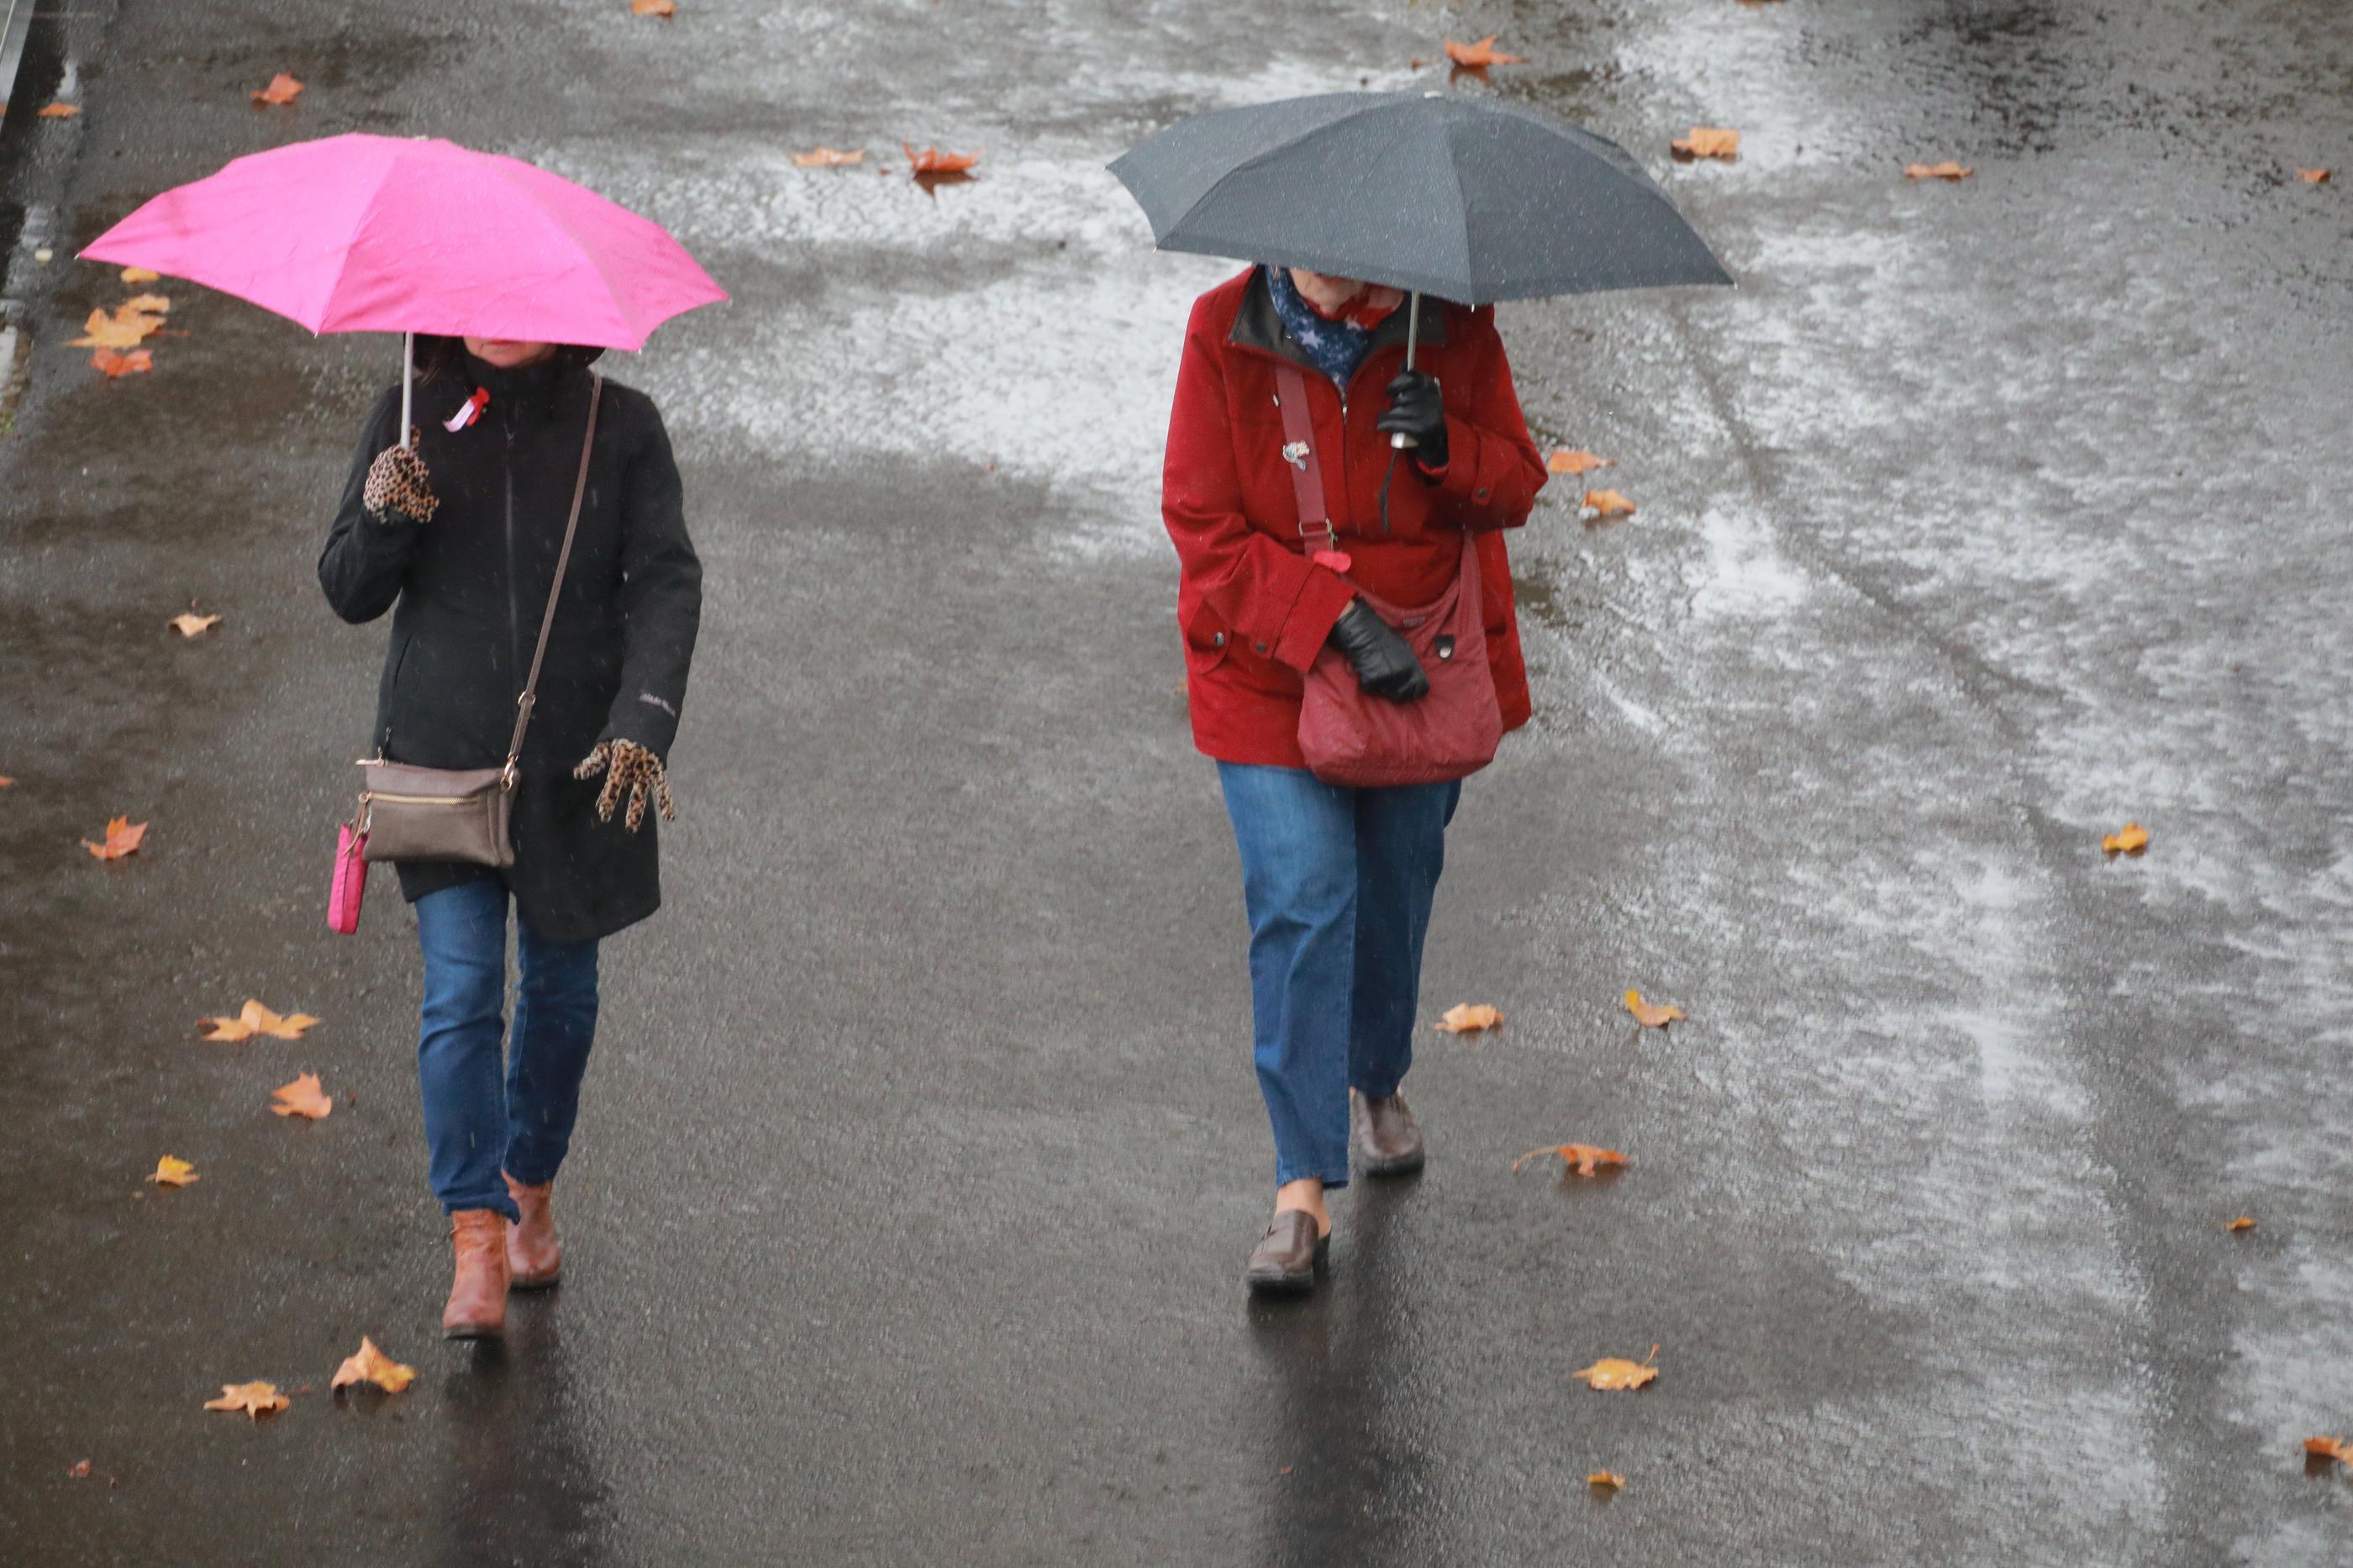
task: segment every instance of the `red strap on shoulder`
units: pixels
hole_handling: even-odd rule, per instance
[[[1314,449],[1312,421],[1305,381],[1298,367],[1286,363],[1277,367],[1278,402],[1285,440],[1282,456],[1290,468],[1303,540],[1320,531],[1329,536],[1332,531],[1322,482],[1319,462]]]

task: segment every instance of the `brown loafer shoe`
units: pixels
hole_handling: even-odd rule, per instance
[[[1369,1177],[1394,1177],[1420,1172],[1425,1163],[1425,1146],[1422,1135],[1401,1093],[1377,1100],[1352,1091],[1353,1141],[1363,1173]]]
[[[1319,1235],[1315,1217],[1301,1210],[1278,1211],[1261,1241],[1250,1254],[1245,1271],[1245,1283],[1254,1294],[1301,1294],[1313,1290],[1316,1270],[1327,1261],[1329,1235]]]
[[[509,1281],[504,1217],[494,1209],[460,1210],[451,1216],[455,1279],[442,1317],[446,1337],[452,1339],[496,1339],[502,1335]]]
[[[510,1194],[519,1209],[520,1219],[506,1226],[505,1247],[512,1289],[530,1290],[553,1286],[561,1279],[562,1253],[552,1217],[552,1182],[529,1186],[502,1173]]]

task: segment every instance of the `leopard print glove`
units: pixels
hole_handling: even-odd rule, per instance
[[[604,773],[606,781],[596,805],[600,821],[611,822],[617,805],[626,794],[628,803],[624,824],[634,834],[642,824],[649,795],[658,805],[662,820],[675,821],[674,808],[662,760],[638,743],[625,740],[603,741],[575,767],[575,777],[585,780]]]
[[[377,522],[388,525],[403,520],[422,523],[431,521],[438,503],[423,460],[412,446],[395,446],[380,453],[370,466],[364,487],[363,502],[366,513]],[[412,429],[412,442],[419,433]]]

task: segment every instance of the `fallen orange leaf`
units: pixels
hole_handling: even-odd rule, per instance
[[[49,104],[38,111],[38,117],[55,119],[69,118],[79,115],[82,111],[80,106],[59,101]]]
[[[69,1479],[88,1479],[92,1472],[92,1461],[88,1458],[75,1463],[69,1470]]]
[[[2304,1440],[2304,1448],[2307,1455],[2335,1460],[2353,1467],[2353,1444],[2343,1438],[2316,1435]]]
[[[2227,1223],[2225,1229],[2230,1232],[2241,1232],[2255,1228],[2258,1223],[2251,1216],[2242,1215]]]
[[[2127,823],[2119,832],[2103,837],[2102,847],[2104,853],[2113,856],[2119,853],[2137,854],[2145,849],[2150,842],[2149,833],[2137,823]]]
[[[1687,138],[1672,141],[1671,150],[1679,160],[1715,159],[1736,162],[1741,132],[1731,129],[1698,127],[1694,126]]]
[[[201,1037],[212,1042],[237,1042],[260,1033],[286,1040],[298,1039],[306,1029],[319,1024],[322,1020],[301,1013],[281,1016],[255,999],[248,998],[238,1015],[232,1017],[208,1017],[198,1020],[199,1028],[210,1027]]]
[[[1953,161],[1945,161],[1935,164],[1916,163],[1907,164],[1904,172],[1906,177],[1915,181],[1935,179],[1956,183],[1973,176],[1974,169]]]
[[[279,1116],[299,1116],[316,1121],[329,1116],[332,1109],[332,1097],[321,1093],[321,1081],[315,1073],[304,1073],[272,1092],[278,1102],[270,1108]]]
[[[16,782],[12,777],[0,776],[0,789],[13,787]]]
[[[163,296],[146,295],[121,306],[111,314],[101,309],[92,310],[85,321],[85,336],[69,342],[68,346],[131,350],[164,326],[163,311],[169,309]],[[149,301],[164,301],[162,310],[144,308]]]
[[[826,167],[861,163],[866,154],[862,150],[844,150],[820,145],[807,152],[791,154],[791,163],[801,167]]]
[[[1687,1016],[1678,1006],[1645,1002],[1638,991],[1630,989],[1624,994],[1623,1002],[1626,1008],[1643,1027],[1664,1028],[1675,1021],[1686,1021]]]
[[[1448,1010],[1433,1026],[1438,1030],[1456,1033],[1477,1032],[1498,1026],[1504,1020],[1503,1015],[1490,1005],[1460,1005]]]
[[[1444,44],[1445,52],[1454,65],[1469,69],[1482,69],[1493,65],[1525,63],[1525,58],[1498,51],[1493,47],[1496,36],[1492,34],[1478,41],[1468,45],[1448,38]]]
[[[1603,1168],[1624,1167],[1630,1163],[1628,1157],[1619,1151],[1595,1146],[1571,1143],[1533,1150],[1514,1160],[1512,1168],[1515,1173],[1530,1161],[1547,1155],[1556,1155],[1564,1162],[1565,1172],[1573,1171],[1577,1176],[1593,1177]]]
[[[152,351],[141,349],[125,353],[111,349],[100,348],[93,352],[90,363],[111,380],[131,374],[145,374],[153,371]]]
[[[126,285],[133,285],[159,280],[161,274],[150,269],[135,266],[123,268],[120,275],[121,282]]]
[[[1615,489],[1587,490],[1582,499],[1581,510],[1600,520],[1614,520],[1634,515],[1637,509],[1630,500]]]
[[[417,1375],[415,1368],[394,1361],[375,1345],[370,1338],[364,1336],[359,1350],[342,1363],[332,1378],[331,1388],[339,1389],[354,1383],[370,1382],[390,1393],[402,1392]]]
[[[674,16],[676,10],[675,0],[632,0],[632,13],[638,16],[668,18]]]
[[[201,1179],[190,1163],[167,1154],[160,1158],[156,1169],[146,1180],[159,1185],[182,1186]]]
[[[2332,171],[2327,168],[2297,169],[2298,178],[2305,183],[2317,185],[2330,183],[2332,179]]]
[[[1547,459],[1547,470],[1552,473],[1576,475],[1615,465],[1614,460],[1601,458],[1588,450],[1561,448],[1554,450]]]
[[[1638,1363],[1618,1358],[1603,1358],[1588,1367],[1573,1373],[1572,1376],[1585,1381],[1595,1390],[1630,1390],[1641,1388],[1656,1377],[1657,1370],[1653,1363],[1660,1346],[1654,1344],[1644,1362]]]
[[[942,153],[935,143],[919,153],[910,143],[902,142],[902,148],[916,174],[949,174],[968,172],[980,161],[981,154]]]
[[[82,843],[94,858],[103,860],[115,860],[136,852],[140,847],[148,824],[132,825],[126,817],[119,816],[108,822],[103,844],[83,839]]]
[[[1606,1470],[1590,1473],[1587,1479],[1589,1486],[1607,1492],[1623,1489],[1625,1482],[1622,1475]]]
[[[223,1385],[223,1396],[205,1403],[204,1409],[247,1413],[254,1419],[287,1407],[291,1402],[278,1393],[275,1385],[268,1382],[259,1381],[241,1384]]]
[[[302,92],[304,84],[285,72],[278,72],[265,89],[254,90],[251,94],[252,100],[258,104],[280,106],[290,104]]]
[[[184,637],[193,638],[219,622],[223,617],[218,615],[199,615],[190,611],[174,617],[166,624],[180,632]]]

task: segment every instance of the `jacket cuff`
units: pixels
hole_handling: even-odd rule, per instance
[[[666,762],[668,752],[674,741],[678,721],[677,716],[659,707],[630,698],[616,702],[599,741],[629,741]]]
[[[1357,590],[1346,578],[1318,565],[1309,573],[1271,653],[1276,661],[1303,675],[1309,670],[1326,642],[1334,624],[1357,595]]]

